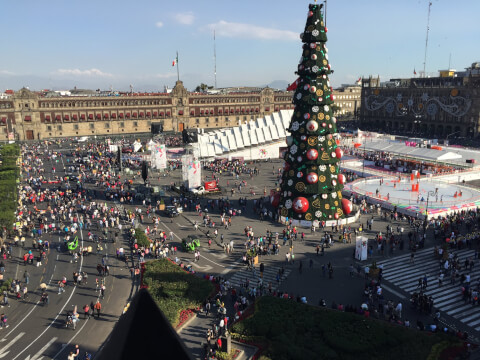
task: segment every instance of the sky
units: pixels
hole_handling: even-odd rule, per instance
[[[214,86],[214,29],[216,34],[217,87],[242,86],[261,86],[280,80],[290,83],[296,79],[295,71],[302,51],[299,35],[304,30],[309,0],[244,0],[235,2],[227,0],[168,1],[162,0],[48,0],[2,1],[0,15],[3,32],[0,44],[0,91],[26,86],[33,90],[78,88],[128,90],[131,84],[135,92],[162,90],[166,86],[173,87],[177,78],[176,68],[171,66],[178,50],[180,78],[191,91],[202,82]],[[329,77],[333,86],[355,82],[360,76],[379,75],[383,81],[393,78],[413,76],[414,69],[419,73],[423,68],[428,6],[429,0],[328,0],[327,17],[329,59],[334,73]],[[477,20],[480,9],[480,0],[432,0],[426,72],[433,75],[440,69],[447,69],[451,54],[451,68],[462,70],[480,59],[480,27]]]

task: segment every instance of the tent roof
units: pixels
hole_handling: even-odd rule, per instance
[[[445,161],[462,159],[462,155],[450,151],[442,150],[438,150],[425,148],[411,147],[398,142],[393,143],[391,142],[379,141],[377,142],[366,143],[365,146],[366,150],[375,151],[382,151],[387,152],[401,156],[412,158],[416,158],[422,160],[429,161],[436,161],[440,162]]]

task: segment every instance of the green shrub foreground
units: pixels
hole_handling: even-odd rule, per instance
[[[443,334],[434,334],[416,331],[358,315],[310,306],[287,300],[271,297],[261,297],[256,304],[254,315],[232,326],[231,332],[233,338],[260,343],[268,344],[263,355],[265,359],[281,360],[286,359],[310,359],[375,360],[386,359],[390,360],[419,359],[427,359],[434,345],[445,341],[453,345],[459,343],[456,339]]]
[[[143,275],[143,284],[148,286],[148,290],[159,307],[174,328],[179,322],[181,310],[201,308],[206,298],[211,294],[214,289],[214,285],[209,281],[196,276],[187,272],[166,258],[145,263],[145,271]]]
[[[20,147],[16,144],[5,144],[0,150],[0,158],[2,162],[0,169],[0,227],[10,229],[15,221],[15,213],[17,205],[17,182],[19,178],[19,169],[16,162],[20,154]]]

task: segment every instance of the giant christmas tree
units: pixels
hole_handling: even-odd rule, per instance
[[[342,192],[345,176],[339,173],[338,163],[344,152],[337,146],[336,127],[336,120],[333,115],[331,107],[334,102],[328,76],[331,72],[328,57],[326,29],[324,23],[320,4],[310,4],[305,30],[300,36],[303,43],[303,50],[297,73],[299,77],[290,89],[295,88],[293,100],[295,108],[289,128],[291,135],[287,137],[288,149],[285,154],[285,164],[281,184],[280,215],[284,219],[300,220],[305,226],[316,222],[340,219],[351,211],[351,201],[342,198]]]

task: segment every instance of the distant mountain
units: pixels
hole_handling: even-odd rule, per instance
[[[289,84],[287,81],[283,80],[275,80],[268,84],[263,86],[265,87],[267,86],[273,89],[286,90]]]

